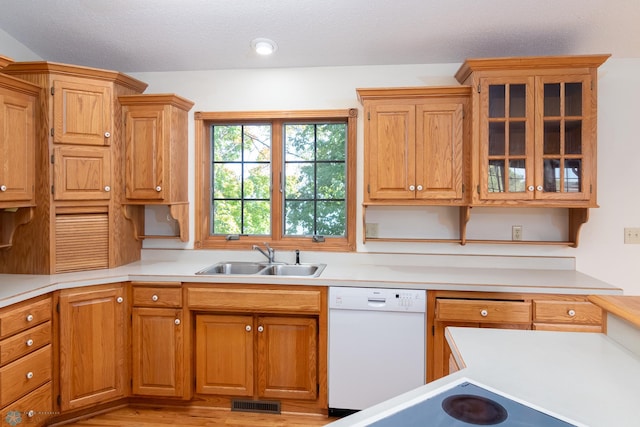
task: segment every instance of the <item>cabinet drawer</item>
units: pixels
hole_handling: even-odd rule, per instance
[[[316,313],[320,312],[321,302],[320,290],[312,290],[256,289],[230,288],[189,288],[188,293],[188,304],[190,308],[222,310],[249,310],[261,312],[295,312]]]
[[[589,302],[583,301],[534,301],[534,316],[533,321],[543,323],[563,323],[597,325],[601,325],[602,321],[602,310],[597,306]]]
[[[51,342],[51,321],[47,322],[27,330],[4,340],[0,342],[0,365],[4,365],[25,355]]]
[[[52,369],[51,352],[51,344],[1,368],[0,369],[0,407],[3,407],[47,382],[51,380]]]
[[[27,425],[30,427],[44,425],[47,419],[52,416],[53,411],[52,402],[52,389],[51,382],[48,382],[19,400],[11,404],[2,410],[0,414],[0,419],[4,420],[10,425]],[[11,418],[10,412],[19,414],[22,421],[17,423],[17,418]]]
[[[12,307],[0,313],[0,338],[6,337],[51,319],[51,302],[50,297],[36,302],[28,302],[24,304],[20,304]]]
[[[458,321],[488,323],[531,323],[531,305],[527,302],[509,301],[475,300],[438,299],[436,303],[436,320],[443,321]]]
[[[602,333],[602,325],[573,324],[567,323],[562,324],[556,323],[533,323],[533,330],[555,331],[568,332],[589,332]]]
[[[133,287],[133,306],[160,307],[174,307],[178,308],[182,306],[182,288],[155,287]]]

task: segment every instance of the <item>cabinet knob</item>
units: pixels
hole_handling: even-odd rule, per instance
[[[0,187],[0,191],[5,192],[7,189],[6,185],[1,185]]]
[[[179,325],[181,324],[181,320],[179,319],[175,319],[174,322],[175,325]]]
[[[422,191],[423,190],[423,186],[422,185],[418,185],[417,188],[418,191]]]
[[[28,379],[32,379],[34,377],[34,373],[30,371],[28,373],[27,371],[26,378]]]
[[[153,295],[151,299],[152,299],[153,302],[158,301],[159,297],[157,295]]]
[[[488,311],[485,309],[484,309],[480,311],[480,315],[483,317],[487,317],[488,315]]]
[[[533,186],[529,186],[527,187],[528,191],[534,191],[535,187]]]
[[[246,325],[245,328],[246,331],[249,332],[253,329],[252,328],[251,325]]]
[[[539,184],[536,188],[537,191],[542,191],[543,189],[544,188],[540,185]]]
[[[105,186],[104,189],[105,192],[109,192],[111,190],[110,186]]]
[[[154,189],[158,192],[160,192],[162,189],[162,187],[160,186],[158,186]]]
[[[33,339],[29,339],[26,341],[26,345],[29,347],[33,346],[34,342]]]
[[[123,297],[119,297],[116,299],[117,303],[122,303],[124,301]]]
[[[415,190],[415,186],[414,185],[410,185],[409,188],[410,191],[414,191]]]
[[[28,322],[32,322],[34,320],[34,316],[32,314],[28,314],[26,317],[26,321]]]
[[[28,410],[30,411],[26,412],[27,417],[31,418],[35,415],[35,411],[33,410]]]
[[[263,332],[264,330],[264,328],[261,324],[258,328],[258,332]]]
[[[570,317],[574,317],[576,314],[575,310],[571,309],[569,309],[567,313]]]
[[[104,135],[105,138],[109,138],[111,136],[110,132],[105,132]]]

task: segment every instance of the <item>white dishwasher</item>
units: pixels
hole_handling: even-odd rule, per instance
[[[329,308],[328,333],[329,347],[328,370],[328,392],[329,414],[333,416],[342,416],[368,407],[425,384],[426,347],[425,339],[426,290],[335,287],[329,287]]]

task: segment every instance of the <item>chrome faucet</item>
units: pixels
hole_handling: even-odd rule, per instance
[[[266,248],[266,251],[261,248],[257,245],[252,245],[252,249],[256,250],[263,254],[268,260],[269,263],[272,264],[274,263],[275,251],[276,250],[272,248],[265,242],[264,244]]]

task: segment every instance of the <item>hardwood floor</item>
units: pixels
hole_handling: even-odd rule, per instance
[[[336,419],[321,416],[284,414],[279,415],[232,411],[223,409],[190,409],[135,407],[125,407],[84,420],[64,425],[81,427],[114,426],[155,427],[178,426],[190,426],[211,427],[218,426],[241,427],[317,427],[325,425]]]

